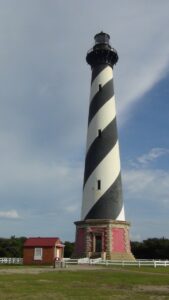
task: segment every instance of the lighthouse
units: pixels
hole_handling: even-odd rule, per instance
[[[134,259],[130,249],[129,230],[130,225],[125,219],[125,215],[122,190],[121,172],[119,146],[116,118],[116,112],[113,79],[113,68],[118,60],[118,56],[117,51],[109,44],[110,37],[107,33],[100,32],[94,36],[95,44],[87,53],[86,60],[91,68],[91,81],[88,124],[86,150],[84,174],[82,207],[81,212],[81,220],[75,222],[76,228],[76,236],[74,257],[101,257],[105,259]]]

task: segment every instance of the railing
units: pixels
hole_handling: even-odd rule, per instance
[[[90,262],[90,258],[86,258],[88,257],[84,258],[78,259],[78,264],[89,264]]]
[[[86,264],[91,265],[95,265],[114,266],[123,266],[121,267],[130,266],[138,266],[136,267],[150,266],[155,268],[161,266],[165,267],[169,267],[169,260],[137,260],[133,261],[125,260],[122,261],[118,260],[102,260],[101,258],[93,259],[85,258],[81,258],[83,259],[72,259],[66,260],[64,261],[65,265],[65,266],[72,265]]]
[[[23,258],[10,258],[2,257],[4,258],[0,258],[0,264],[23,264]]]

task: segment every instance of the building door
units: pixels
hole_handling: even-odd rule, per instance
[[[55,248],[55,258],[60,258],[60,249],[59,248]]]
[[[95,234],[95,252],[102,252],[102,235],[101,234],[97,234],[96,236]]]

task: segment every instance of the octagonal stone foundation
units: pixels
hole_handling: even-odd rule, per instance
[[[75,222],[76,228],[76,236],[75,247],[73,255],[74,258],[86,257],[93,258],[102,257],[103,259],[122,260],[136,260],[131,252],[129,236],[129,230],[130,224],[125,221],[116,221],[108,219],[105,220],[101,219],[87,219],[89,220]]]

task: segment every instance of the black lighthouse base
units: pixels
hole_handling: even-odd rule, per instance
[[[75,247],[73,255],[74,258],[79,258],[86,257],[93,258],[102,257],[103,259],[120,260],[136,260],[131,252],[129,236],[129,230],[130,224],[125,221],[116,221],[109,219],[104,220],[102,219],[87,219],[89,220],[75,222],[76,228],[76,236]]]

